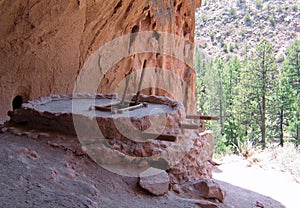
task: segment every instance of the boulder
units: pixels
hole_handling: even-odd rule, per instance
[[[195,199],[203,200],[204,199],[212,200],[216,200],[223,203],[225,198],[225,191],[221,189],[220,185],[216,183],[213,179],[203,179],[196,181],[192,182],[188,182],[184,184],[180,185],[180,193],[184,198]],[[208,208],[210,205],[208,206],[207,204]]]
[[[139,183],[140,186],[144,189],[148,191],[152,194],[156,196],[162,196],[166,194],[169,190],[169,186],[170,182],[169,177],[166,171],[162,171],[157,169],[151,168],[148,169],[148,170],[140,174]],[[155,171],[159,172],[158,173],[153,175],[154,170]]]
[[[208,179],[204,179],[197,182],[193,185],[194,187],[199,193],[203,198],[210,199],[216,199],[222,202],[224,201],[225,195],[225,191],[222,190],[221,187],[212,180]]]

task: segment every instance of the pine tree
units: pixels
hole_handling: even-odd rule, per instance
[[[236,56],[228,60],[224,69],[223,74],[223,86],[225,99],[226,105],[225,103],[226,109],[225,113],[224,130],[224,135],[226,139],[227,143],[227,145],[233,144],[234,146],[238,146],[238,140],[237,142],[238,134],[237,136],[238,130],[238,123],[235,115],[238,113],[235,105],[234,105],[236,97],[237,97],[238,93],[237,87],[240,75],[240,70],[241,66],[240,61]]]
[[[287,50],[287,56],[284,62],[282,71],[283,79],[282,86],[283,84],[283,89],[287,91],[287,95],[284,97],[286,101],[287,120],[290,126],[290,130],[294,132],[294,137],[299,144],[300,140],[299,136],[300,126],[300,121],[299,117],[300,105],[299,106],[300,100],[300,40],[294,40],[291,44]]]
[[[204,82],[205,88],[205,102],[203,106],[203,111],[207,114],[220,117],[220,123],[218,124],[215,122],[208,122],[208,126],[214,129],[217,138],[221,137],[223,133],[224,129],[224,119],[225,105],[223,91],[222,78],[224,66],[224,63],[222,59],[218,59],[214,60],[210,60],[206,65],[205,70],[205,75],[202,77]]]
[[[196,85],[197,91],[198,106],[204,113],[208,115],[219,116],[220,118],[220,123],[212,122],[207,122],[207,127],[213,129],[217,138],[221,137],[224,131],[225,106],[222,78],[223,74],[224,67],[224,63],[222,59],[209,60],[205,60],[205,59],[199,50],[196,50],[195,55],[195,66],[197,73],[197,81]]]
[[[285,71],[281,69],[278,76],[277,80],[277,84],[273,98],[274,106],[273,110],[273,114],[269,118],[274,121],[274,124],[271,129],[272,132],[274,137],[279,137],[280,141],[280,145],[283,146],[284,144],[284,132],[287,125],[287,118],[289,117],[291,109],[291,99],[292,89],[290,84],[288,84],[286,73]]]
[[[206,99],[207,93],[206,95],[205,79],[204,79],[206,72],[209,67],[208,61],[205,58],[200,49],[196,48],[195,53],[195,58],[194,56],[195,64],[195,69],[197,73],[196,80],[197,98],[197,108],[203,110]]]
[[[272,108],[271,98],[274,91],[276,70],[275,59],[272,48],[271,44],[266,40],[262,40],[258,45],[253,55],[250,59],[249,63],[245,65],[244,70],[242,71],[240,87],[240,99],[239,103],[241,111],[240,120],[240,124],[243,129],[243,135],[250,140],[256,141],[256,135],[259,134],[260,138],[260,142],[265,149],[267,142],[267,119],[269,116],[270,111],[268,110]],[[256,130],[259,129],[259,132]]]

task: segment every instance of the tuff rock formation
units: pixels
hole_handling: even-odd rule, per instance
[[[201,4],[201,0],[61,0],[18,0],[12,1],[0,0],[0,18],[5,21],[0,21],[0,116],[4,115],[10,110],[20,108],[23,102],[52,94],[93,93],[100,93],[107,94],[116,93],[120,96],[124,89],[128,86],[127,93],[135,93],[139,87],[139,82],[142,75],[141,68],[146,70],[142,85],[142,93],[146,94],[170,97],[184,105],[186,113],[196,113],[195,74],[193,66],[195,11]],[[164,189],[159,195],[167,192],[169,188],[181,185],[187,182],[211,177],[211,166],[210,162],[213,144],[211,132],[186,131],[183,138],[189,143],[191,147],[182,159],[168,170],[168,178],[162,185],[159,181],[158,187],[163,185]],[[33,129],[20,129],[10,126],[2,128],[2,132],[10,132],[18,136],[34,139],[43,139],[52,147],[58,147],[72,152],[77,156],[86,155],[86,151],[73,136],[59,136],[54,132],[40,132],[35,134]],[[121,152],[136,154],[143,157],[153,153],[153,151],[132,151],[133,144],[127,145],[125,141],[119,148],[118,143],[112,140],[111,145],[116,149],[120,148]],[[39,158],[40,152],[23,150],[33,158]],[[154,162],[148,165],[159,169],[160,164]],[[70,180],[77,176],[72,173],[66,175]],[[44,113],[52,119],[57,115]],[[22,108],[9,113],[11,116]],[[53,172],[53,177],[58,176],[57,172]],[[145,150],[137,145],[137,150]],[[110,158],[109,162],[115,162]]]
[[[154,82],[154,86],[144,89],[144,93],[170,96],[182,101],[189,112],[195,111],[195,87],[194,82],[195,74],[192,64],[194,36],[195,10],[201,5],[201,0],[113,0],[46,0],[42,1],[34,0],[18,0],[14,1],[2,0],[0,4],[0,67],[0,115],[5,115],[8,110],[12,109],[12,101],[19,94],[24,101],[51,94],[61,94],[72,93],[76,87],[75,83],[92,54],[111,41],[121,37],[143,31],[149,31],[154,34],[152,40],[145,40],[146,43],[158,45],[159,50],[146,51],[147,45],[134,52],[131,47],[139,48],[138,36],[132,35],[128,47],[133,52],[120,54],[124,56],[111,66],[108,70],[104,72],[96,91],[103,93],[109,93],[114,92],[116,87],[122,79],[132,71],[140,69],[144,60],[146,60],[145,68],[156,68],[155,76],[147,80]],[[182,40],[175,42],[170,49],[168,43],[160,33],[164,32],[177,36]],[[135,91],[139,75],[131,77],[130,91]],[[166,90],[161,89],[163,85],[172,86]],[[182,61],[180,57],[189,57],[188,61]],[[178,77],[179,82],[174,84],[174,76]],[[173,76],[168,75],[166,71],[172,72]],[[162,72],[156,69],[164,69]],[[164,47],[169,51],[165,52]]]

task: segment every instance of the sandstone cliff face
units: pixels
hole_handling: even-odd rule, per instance
[[[24,101],[51,94],[59,94],[72,93],[78,76],[92,54],[108,42],[124,35],[144,31],[166,32],[179,36],[189,44],[182,46],[178,45],[174,50],[179,50],[185,56],[193,57],[194,28],[195,10],[201,5],[201,0],[113,0],[45,0],[41,1],[35,0],[17,0],[13,1],[1,0],[0,5],[0,64],[0,90],[1,102],[0,115],[4,115],[10,109],[13,98],[18,95],[22,96]],[[144,51],[146,53],[130,54],[112,67],[105,74],[97,90],[98,92],[107,93],[114,91],[119,81],[132,71],[139,69],[142,62],[146,59],[146,67],[162,68],[175,73],[181,81],[181,86],[173,86],[170,92],[162,89],[144,89],[143,93],[172,96],[183,102],[189,112],[195,111],[195,88],[194,83],[195,73],[192,65],[183,62],[169,55]],[[172,86],[174,82],[169,77],[157,72],[151,79],[158,87],[162,83]],[[139,76],[131,77],[132,83],[137,83]],[[131,85],[131,91],[136,90],[136,85]],[[158,44],[162,43],[159,37],[156,37]]]

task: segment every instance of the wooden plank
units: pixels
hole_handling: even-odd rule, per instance
[[[188,119],[192,119],[207,120],[220,120],[220,118],[218,117],[209,116],[197,115],[186,115],[187,120]]]
[[[174,142],[178,139],[176,138],[181,138],[181,135],[175,135],[167,134],[163,134],[152,132],[143,132],[142,135],[142,137],[151,137],[155,138],[155,140],[163,141]]]
[[[120,103],[120,101],[116,101],[102,105],[97,105],[91,106],[90,105],[89,110],[94,110],[92,109],[103,111],[108,111],[108,107],[110,107],[109,110],[111,107],[112,106],[119,105]]]
[[[199,129],[200,127],[200,126],[196,124],[192,124],[182,123],[180,125],[182,129]]]
[[[142,71],[140,80],[137,92],[136,97],[135,103],[137,104],[139,103],[140,93],[144,77],[145,72],[145,68],[147,61],[148,60],[144,60],[142,67]]]
[[[139,103],[141,104],[126,107],[124,108],[113,110],[113,113],[122,113],[126,111],[129,111],[144,107],[145,105],[143,103]]]
[[[131,75],[131,72],[130,74],[126,76],[126,84],[123,94],[122,98],[121,105],[124,105],[125,101],[125,99],[128,89],[130,79]]]

